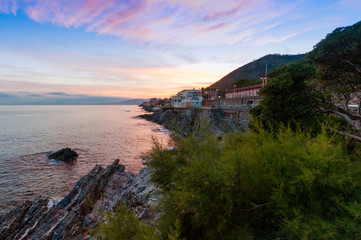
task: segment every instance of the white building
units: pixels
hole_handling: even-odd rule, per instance
[[[186,108],[189,107],[201,107],[202,105],[202,91],[193,89],[194,90],[184,90],[180,92],[175,96],[174,95],[171,99],[171,106],[174,107]]]

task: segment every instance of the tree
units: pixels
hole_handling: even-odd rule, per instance
[[[345,119],[350,126],[354,129],[359,136],[361,136],[361,118],[353,116],[348,112],[348,105],[352,102],[361,105],[361,21],[351,26],[338,28],[328,35],[314,47],[314,50],[307,54],[306,58],[311,59],[317,67],[316,87],[323,95],[323,99],[326,104],[325,110],[333,113]]]
[[[306,60],[299,60],[286,65],[282,65],[268,73],[269,80],[268,84],[259,92],[263,97],[260,106],[254,108],[251,112],[253,116],[251,127],[254,126],[255,122],[259,121],[266,127],[276,128],[280,123],[286,125],[290,125],[295,128],[299,124],[301,128],[305,129],[310,128],[316,128],[318,124],[318,118],[320,117],[318,113],[318,95],[305,83],[315,77],[315,68],[311,62]]]

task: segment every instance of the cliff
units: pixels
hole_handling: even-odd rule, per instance
[[[0,217],[0,240],[27,239],[70,239],[88,239],[87,231],[95,226],[100,221],[104,211],[113,211],[119,203],[127,204],[128,207],[134,209],[137,217],[146,221],[152,222],[153,217],[148,207],[157,203],[158,199],[158,189],[153,185],[149,184],[150,176],[146,167],[137,175],[128,172],[124,172],[125,166],[118,164],[120,160],[115,160],[112,164],[105,168],[97,165],[86,175],[79,180],[76,185],[68,195],[58,203],[51,199],[45,199],[37,198],[33,202],[27,201],[21,206]]]
[[[165,108],[149,114],[141,115],[140,117],[150,121],[152,121],[164,126],[169,129],[173,130],[181,135],[194,134],[198,136],[202,136],[208,132],[210,132],[218,136],[222,136],[227,133],[247,129],[250,118],[249,112],[240,114],[239,113],[237,119],[233,120],[223,117],[222,113],[220,109],[209,109],[187,108]]]

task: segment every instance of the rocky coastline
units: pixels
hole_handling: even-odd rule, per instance
[[[148,114],[140,115],[139,117],[156,123],[162,125],[166,128],[172,130],[177,133],[184,136],[188,134],[193,134],[201,137],[210,132],[220,137],[230,132],[243,130],[244,132],[248,127],[250,116],[240,118],[238,121],[223,117],[222,113],[220,109],[211,109],[189,108],[161,108],[156,110],[151,109]],[[149,111],[149,107],[143,108],[145,111]]]
[[[156,206],[160,196],[160,192],[158,188],[150,183],[150,175],[147,167],[144,168],[136,175],[130,172],[125,172],[125,166],[120,164],[118,159],[105,168],[97,165],[86,175],[81,178],[67,196],[58,202],[50,198],[42,198],[38,197],[33,201],[27,201],[21,206],[0,217],[0,240],[25,239],[75,239],[93,239],[89,234],[89,230],[94,228],[98,222],[102,221],[102,213],[105,211],[113,212],[120,202],[126,205],[134,210],[136,216],[151,225],[158,216],[150,211],[150,207]]]
[[[89,233],[100,222],[105,211],[114,212],[117,206],[122,203],[133,209],[137,218],[142,220],[149,224],[153,224],[160,214],[149,210],[154,209],[161,197],[160,189],[150,183],[150,175],[149,170],[146,166],[137,175],[125,171],[125,166],[120,164],[117,158],[113,163],[105,168],[97,165],[86,175],[80,179],[66,197],[59,201],[54,199],[37,197],[34,201],[27,201],[22,205],[0,217],[0,240],[21,239],[73,239],[77,240],[94,239]],[[200,136],[209,131],[220,136],[232,131],[237,131],[242,128],[235,122],[223,118],[217,109],[206,110],[193,108],[189,109],[143,108],[152,113],[138,116],[147,120],[157,123],[182,135],[193,134]]]

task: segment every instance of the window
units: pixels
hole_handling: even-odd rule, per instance
[[[248,92],[248,96],[252,96],[252,92]]]

